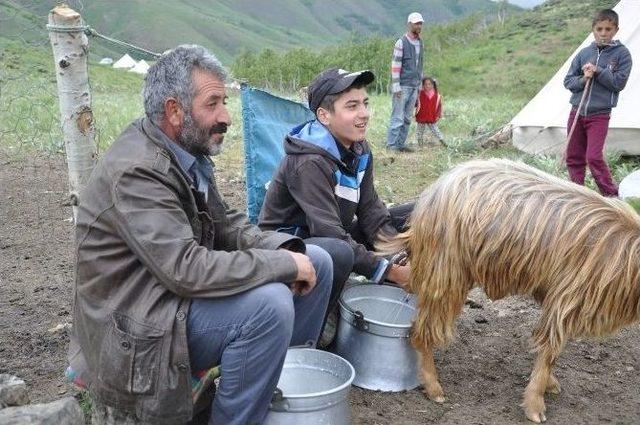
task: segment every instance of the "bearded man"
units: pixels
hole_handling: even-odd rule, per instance
[[[127,412],[145,423],[186,423],[194,414],[191,394],[192,376],[220,364],[222,376],[210,410],[213,424],[258,424],[264,421],[289,345],[316,344],[331,291],[332,263],[328,253],[289,234],[262,231],[248,223],[244,215],[228,208],[218,192],[213,175],[214,167],[209,156],[219,154],[230,119],[226,106],[225,72],[217,58],[199,46],[180,46],[164,54],[148,72],[143,93],[146,117],[133,122],[102,156],[80,198],[76,227],[77,250],[74,322],[70,353],[71,368],[79,375],[97,402]]]

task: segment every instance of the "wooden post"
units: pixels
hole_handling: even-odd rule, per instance
[[[89,84],[87,60],[88,54],[88,39],[84,32],[85,28],[81,15],[64,4],[60,4],[50,11],[47,26],[52,47],[55,63],[62,132],[66,152],[69,176],[70,202],[73,207],[74,222],[76,217],[79,193],[85,184],[96,162],[95,130],[93,114],[91,107],[91,96]]]

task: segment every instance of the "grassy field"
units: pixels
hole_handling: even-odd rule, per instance
[[[455,22],[438,25],[424,24],[422,35],[425,51],[424,72],[435,77],[443,94],[460,98],[473,96],[500,97],[525,101],[531,98],[557,70],[570,54],[590,32],[592,11],[616,5],[617,0],[585,0],[578,2],[567,0],[549,0],[536,9],[520,13],[511,13],[502,21],[491,21],[480,15],[474,15]],[[323,49],[301,48],[280,52],[266,48],[258,53],[243,52],[235,58],[232,68],[234,76],[259,87],[271,87],[285,91],[294,91],[305,85],[321,70],[330,67],[341,67],[348,70],[371,69],[377,76],[372,88],[381,93],[388,92],[390,81],[389,69],[394,38],[378,36],[369,38],[354,38]]]
[[[497,156],[521,159],[539,168],[564,177],[566,172],[556,158],[526,155],[510,147],[484,150],[477,146],[478,139],[497,130],[509,121],[541,87],[589,31],[588,10],[612,5],[615,0],[592,0],[576,5],[565,0],[550,0],[543,6],[532,11],[509,17],[504,23],[482,24],[477,17],[434,29],[427,34],[427,72],[438,75],[444,99],[445,114],[441,126],[450,148],[423,149],[413,154],[389,155],[383,148],[390,110],[390,99],[381,86],[375,86],[370,101],[372,116],[369,133],[376,160],[376,178],[379,191],[386,202],[399,202],[417,196],[424,187],[456,163],[472,158]],[[0,148],[16,155],[27,155],[35,150],[53,153],[64,151],[60,132],[54,69],[50,51],[41,43],[35,48],[23,40],[0,38],[0,97]],[[90,80],[99,151],[105,150],[131,120],[142,115],[141,91],[143,78],[135,74],[90,64]],[[235,179],[244,179],[244,171],[239,93],[231,92],[229,106],[234,122],[227,137],[225,151],[216,160],[219,170]],[[390,40],[379,38],[367,41],[370,51],[348,50],[349,44],[335,47],[326,51],[361,69],[369,62],[382,69],[386,66]],[[287,52],[281,68],[301,69],[308,73],[324,63],[312,63],[315,56],[308,51]],[[618,181],[640,165],[637,159],[613,157],[608,158]],[[282,88],[276,81],[288,78],[277,74],[269,63],[261,62],[268,75],[271,69],[272,86]],[[238,57],[232,68],[236,78],[240,70],[251,70],[249,62],[243,69],[243,57]],[[270,52],[275,59],[282,59],[279,53]],[[381,80],[386,76],[386,71],[378,71]]]
[[[385,94],[371,94],[370,105],[372,116],[368,133],[376,161],[376,184],[383,199],[388,202],[400,202],[417,196],[421,190],[443,172],[459,162],[476,157],[503,157],[518,158],[553,174],[564,175],[565,171],[554,157],[534,156],[524,154],[510,147],[485,150],[477,147],[476,140],[483,134],[489,133],[505,124],[527,101],[522,96],[512,97],[507,94],[488,93],[482,96],[445,96],[445,115],[441,122],[441,127],[449,143],[449,149],[425,148],[412,154],[390,155],[383,149],[390,110],[390,97]],[[37,49],[25,50],[18,44],[5,44],[3,56],[7,65],[2,76],[2,97],[3,105],[0,109],[0,149],[7,150],[17,155],[27,155],[35,150],[54,153],[63,151],[59,127],[55,79],[53,75],[53,63],[47,53]],[[130,121],[142,115],[141,91],[143,78],[135,74],[96,65],[90,65],[90,77],[94,114],[100,151],[105,150]],[[219,169],[227,178],[244,179],[241,107],[238,93],[231,91],[228,105],[234,122],[226,139],[224,153],[215,160]],[[637,160],[611,157],[615,177],[619,180],[639,165]],[[29,67],[24,67],[25,57]]]

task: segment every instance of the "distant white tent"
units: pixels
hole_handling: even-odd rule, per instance
[[[564,88],[563,81],[572,60],[579,50],[590,44],[593,40],[591,33],[569,58],[560,69],[542,89],[512,120],[514,146],[528,153],[543,154],[559,153],[564,151],[566,144],[566,128],[570,107],[569,102],[570,92]],[[620,152],[624,154],[640,155],[640,69],[640,0],[621,0],[614,9],[619,15],[619,30],[615,38],[621,41],[630,51],[635,63],[626,87],[620,94],[618,105],[612,112],[606,144],[607,150]]]
[[[134,72],[140,74],[147,74],[148,71],[150,67],[148,63],[143,59],[138,62],[134,67],[129,70],[129,72]]]
[[[104,65],[112,65],[114,61],[113,60],[112,58],[108,57],[104,57],[104,58],[100,60],[99,64]]]
[[[127,54],[124,54],[120,59],[113,64],[113,68],[128,69],[132,68],[136,65],[136,61]]]

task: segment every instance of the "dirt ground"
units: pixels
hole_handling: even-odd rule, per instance
[[[52,327],[70,322],[73,278],[73,253],[71,209],[61,204],[67,190],[65,165],[61,156],[14,159],[0,153],[0,373],[11,373],[23,378],[29,387],[32,402],[50,401],[77,392],[63,379],[68,341],[67,331],[49,332]],[[419,390],[393,394],[374,392],[353,388],[349,398],[353,424],[502,424],[527,423],[519,406],[521,394],[526,384],[533,357],[529,350],[528,340],[538,315],[537,307],[528,300],[516,298],[492,302],[477,291],[471,295],[481,308],[466,308],[459,321],[459,338],[449,348],[436,352],[436,360],[447,399],[443,405],[436,405],[425,398]],[[640,424],[640,358],[640,328],[635,324],[616,336],[603,342],[579,341],[570,342],[557,365],[556,374],[562,386],[562,394],[547,397],[548,424]],[[224,195],[231,205],[244,208],[244,186],[233,176],[226,176],[224,170],[218,170],[218,181]]]

